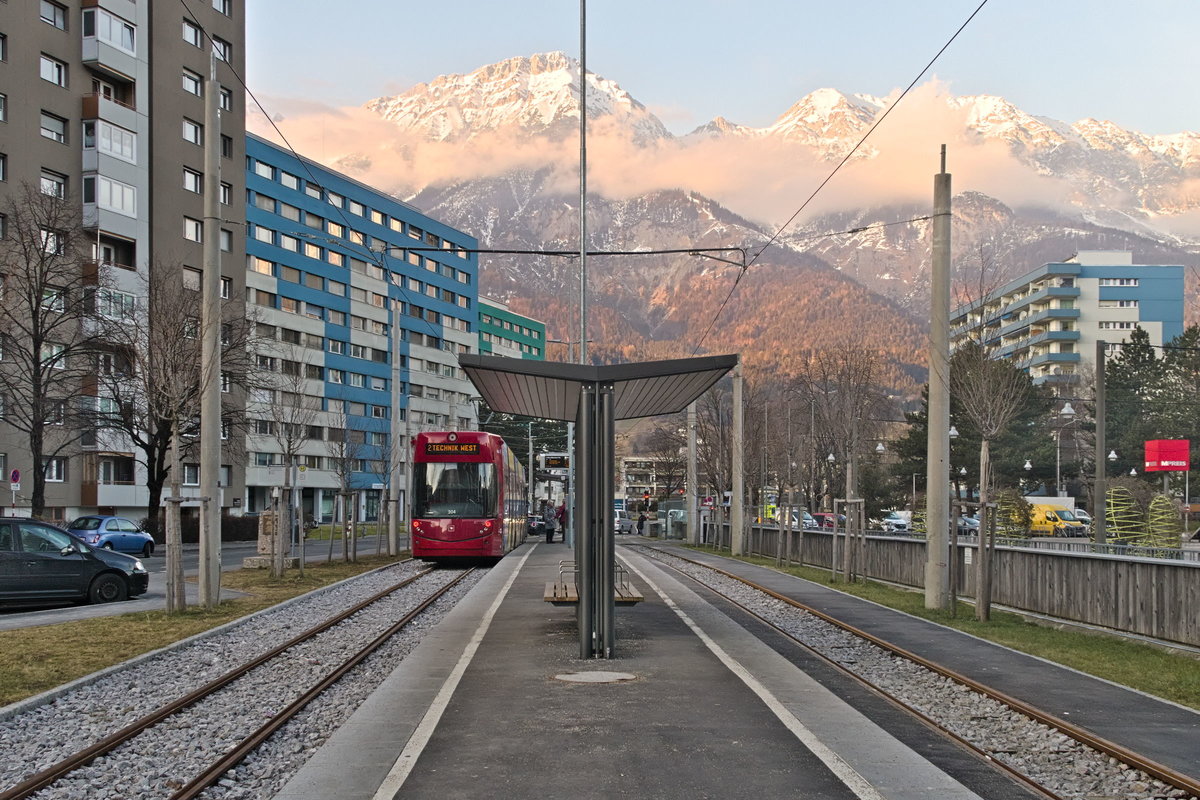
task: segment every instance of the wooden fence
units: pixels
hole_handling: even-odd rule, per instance
[[[1029,612],[1200,647],[1200,563],[1018,547],[999,546],[994,553],[993,601],[998,604]],[[918,588],[924,585],[926,552],[925,539],[868,535],[863,548],[860,572],[868,578]],[[831,567],[834,533],[793,531],[783,543],[777,528],[750,526],[746,539],[747,553],[773,559],[779,554],[792,562],[827,569]],[[975,588],[973,560],[976,548],[974,543],[959,543],[953,568],[958,596],[973,597]],[[706,525],[708,544],[716,537],[719,547],[729,548],[729,525]]]

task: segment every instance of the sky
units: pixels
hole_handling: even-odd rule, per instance
[[[682,134],[718,116],[753,127],[767,126],[803,95],[822,87],[882,97],[909,84],[978,6],[981,0],[861,0],[851,3],[805,0],[595,0],[587,5],[587,60],[589,70],[616,82],[655,113],[673,133]],[[925,76],[944,83],[951,94],[999,94],[1028,113],[1071,122],[1090,116],[1153,135],[1200,129],[1200,59],[1200,1],[1187,0],[990,0]],[[442,74],[463,73],[511,57],[558,50],[579,57],[581,4],[562,0],[457,0],[447,3],[382,0],[247,0],[247,83],[272,114],[300,98],[334,106],[357,106],[375,97],[395,94]]]

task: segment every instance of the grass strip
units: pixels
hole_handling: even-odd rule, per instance
[[[907,613],[1052,662],[1195,709],[1200,711],[1200,659],[1188,654],[1102,632],[1060,628],[1010,612],[993,610],[990,621],[985,623],[975,620],[973,605],[959,601],[956,614],[940,609],[925,609],[923,592],[904,589],[867,580],[848,584],[833,581],[829,570],[812,567],[776,567],[774,559],[755,557],[737,557],[740,561],[770,568]],[[728,551],[715,551],[710,547],[686,547],[730,558]]]
[[[293,569],[278,580],[271,578],[269,570],[236,570],[222,573],[221,588],[245,592],[246,596],[227,599],[211,610],[194,606],[172,616],[163,611],[148,611],[45,625],[0,632],[0,706],[6,705],[221,625],[292,598],[395,561],[387,556],[359,556],[357,562],[307,563],[303,578]]]

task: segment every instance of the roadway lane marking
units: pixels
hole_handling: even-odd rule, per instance
[[[631,570],[656,592],[668,607],[676,613],[722,663],[751,689],[802,744],[821,760],[831,772],[862,800],[887,800],[882,794],[847,762],[828,747],[794,715],[755,677],[738,661],[731,656],[697,624],[657,585],[641,570],[628,561],[622,559]]]
[[[490,607],[484,615],[454,668],[374,795],[372,800],[392,800],[400,790],[432,736],[454,692],[488,630],[497,611],[524,565],[538,545],[535,543],[516,566]]]

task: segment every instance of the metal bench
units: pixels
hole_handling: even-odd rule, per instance
[[[573,561],[560,561],[559,580],[545,583],[543,600],[556,606],[576,605],[580,602],[576,580],[577,570]],[[636,587],[628,581],[626,571],[618,563],[615,567],[614,604],[619,605],[634,605],[645,600]]]

